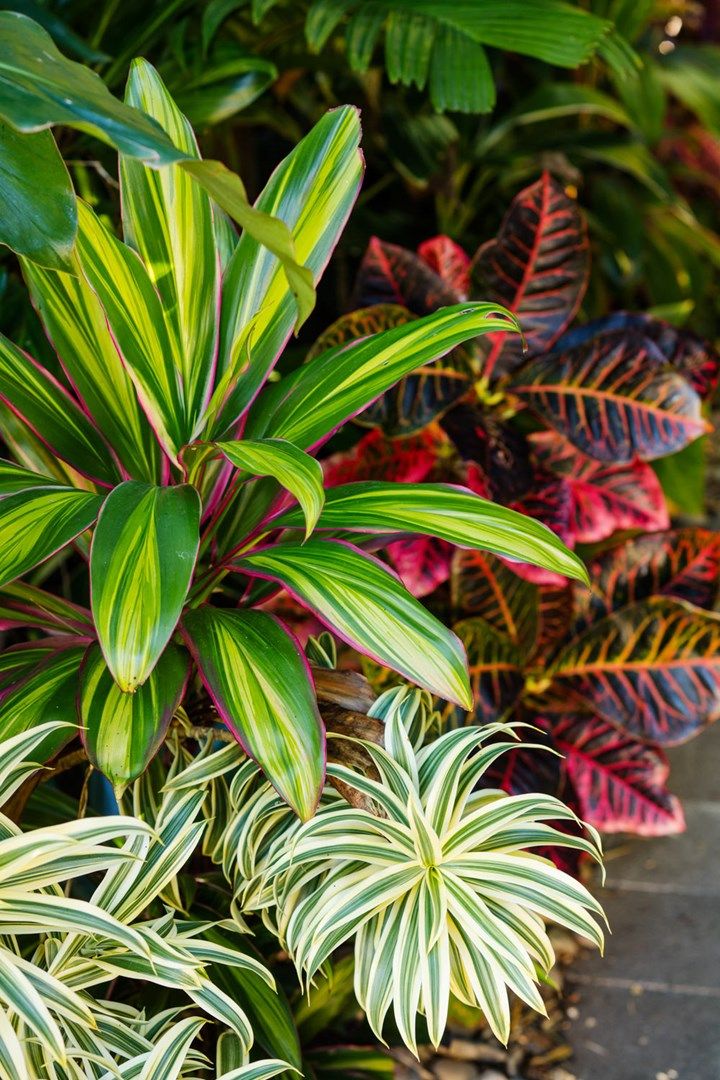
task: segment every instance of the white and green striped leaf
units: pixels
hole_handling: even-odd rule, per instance
[[[106,664],[99,646],[91,646],[83,661],[80,679],[79,709],[83,739],[90,761],[121,791],[143,772],[162,743],[175,710],[180,703],[189,671],[189,658],[182,650],[170,643],[166,648],[144,684],[131,694],[120,690]]]
[[[86,204],[78,200],[79,225],[76,249],[81,271],[102,304],[113,337],[128,372],[135,386],[139,400],[156,435],[168,456],[175,462],[180,449],[191,437],[192,424],[186,413],[183,394],[182,375],[171,341],[162,305],[152,280],[137,253],[117,239]]]
[[[400,484],[370,481],[341,485],[326,492],[325,504],[318,522],[319,529],[387,534],[421,534],[442,538],[460,547],[488,550],[516,561],[528,562],[587,584],[587,571],[580,557],[568,549],[550,529],[535,519],[483,498],[462,487],[444,484]],[[275,525],[300,527],[301,523],[297,510],[290,510],[274,521]]]
[[[327,113],[278,167],[257,201],[257,208],[284,221],[293,238],[297,259],[307,267],[315,283],[320,279],[357,196],[364,166],[359,149],[360,131],[358,111],[347,106]],[[212,407],[213,432],[222,435],[249,406],[271,370],[292,329],[297,315],[292,293],[277,256],[246,230],[241,237],[227,268],[224,281],[219,364],[222,392]],[[251,362],[246,357],[247,331],[252,326]]]
[[[98,297],[83,277],[44,269],[26,259],[23,263],[23,273],[45,328],[72,385],[114,451],[122,468],[129,477],[151,481],[160,479],[162,453],[148,419],[139,405],[134,385],[119,355]]]
[[[212,206],[207,194],[179,164],[155,170],[131,157],[120,156],[120,176],[125,242],[139,252],[162,302],[173,352],[180,370],[185,411],[191,430],[195,427],[209,398],[217,348],[220,275],[214,237]],[[189,123],[176,106],[154,68],[142,59],[132,63],[124,101],[155,119],[177,147],[191,158],[199,158],[196,140]]]
[[[59,382],[36,361],[0,334],[0,396],[33,430],[41,434],[43,440],[59,458],[90,478],[106,485],[116,482],[119,474],[111,454],[96,427]]]
[[[472,700],[464,651],[458,639],[433,616],[406,590],[397,577],[374,558],[343,542],[311,540],[302,545],[284,544],[251,553],[236,565],[240,570],[278,582],[351,645],[441,697],[470,709]]]
[[[226,611],[205,607],[188,613],[183,620],[183,629],[204,683],[222,718],[248,752],[259,764],[270,782],[301,818],[308,819],[317,807],[324,780],[324,735],[309,670],[298,643],[273,616],[259,611]]]
[[[416,369],[442,357],[459,344],[485,333],[520,330],[516,318],[497,305],[475,302],[444,308],[430,315],[352,343],[341,345],[319,355],[276,384],[264,390],[250,412],[245,433],[250,438],[269,436],[287,438],[305,450],[317,445],[330,435],[345,421],[356,415],[402,378]]]
[[[121,690],[133,691],[145,682],[166,646],[177,624],[192,577],[199,541],[200,500],[196,490],[189,485],[161,488],[137,481],[127,481],[114,489],[107,499],[99,516],[91,550],[90,571],[93,616],[107,665]]]
[[[34,487],[0,499],[0,585],[10,582],[44,561],[72,541],[96,520],[103,498],[88,492],[59,486]]]
[[[287,440],[279,439],[243,440],[215,443],[217,447],[232,464],[256,476],[272,476],[296,498],[305,519],[305,536],[310,535],[322,510],[324,499],[323,473],[319,462]]]

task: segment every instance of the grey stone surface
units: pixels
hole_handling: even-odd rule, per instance
[[[576,1054],[568,1066],[578,1080],[720,1080],[720,767],[720,728],[719,724],[689,744],[672,752],[671,788],[684,800],[688,831],[676,838],[617,840],[610,846],[607,886],[596,890],[607,910],[613,932],[608,941],[605,959],[588,953],[577,964],[569,978],[579,997],[568,1035]]]

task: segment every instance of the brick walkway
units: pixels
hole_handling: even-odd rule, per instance
[[[720,724],[671,754],[671,789],[684,800],[688,829],[680,837],[608,843],[607,885],[598,891],[608,915],[612,931],[604,959],[589,953],[574,966],[568,978],[581,997],[568,1037],[576,1052],[567,1069],[579,1080],[720,1080]]]

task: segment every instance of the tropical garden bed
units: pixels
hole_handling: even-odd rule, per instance
[[[714,722],[720,707],[720,535],[706,525],[714,468],[708,446],[720,364],[715,346],[720,242],[714,232],[720,150],[712,14],[671,4],[400,0],[100,5],[72,3],[8,4],[0,14],[0,240],[4,246],[0,327],[0,632],[0,1075],[11,1080],[275,1076],[565,1079],[569,1056],[564,968],[580,948],[603,947],[604,911],[588,885],[606,834],[671,835],[685,826],[664,753]]]

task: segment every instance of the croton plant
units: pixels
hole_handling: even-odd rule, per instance
[[[312,352],[391,326],[409,325],[439,307],[481,292],[516,314],[526,340],[500,331],[457,347],[439,364],[412,373],[356,419],[371,429],[353,448],[325,460],[326,483],[343,485],[382,476],[412,483],[451,480],[544,522],[588,560],[592,588],[576,587],[562,575],[482,553],[457,550],[435,538],[402,539],[388,547],[388,555],[408,587],[453,624],[468,651],[474,694],[474,721],[483,724],[513,717],[531,721],[561,757],[524,749],[508,754],[500,773],[489,777],[511,793],[540,789],[561,795],[604,832],[671,833],[684,828],[682,807],[666,788],[668,766],[663,750],[699,733],[720,712],[720,620],[717,613],[720,535],[699,527],[671,528],[666,500],[652,463],[689,445],[708,431],[705,406],[716,388],[720,367],[718,354],[696,335],[650,316],[622,312],[568,329],[581,304],[588,280],[589,252],[584,221],[576,199],[547,173],[515,197],[496,236],[471,257],[447,236],[431,238],[415,252],[373,238],[362,263],[354,293],[358,307],[326,330]],[[451,722],[465,722],[464,714],[450,709]]]

